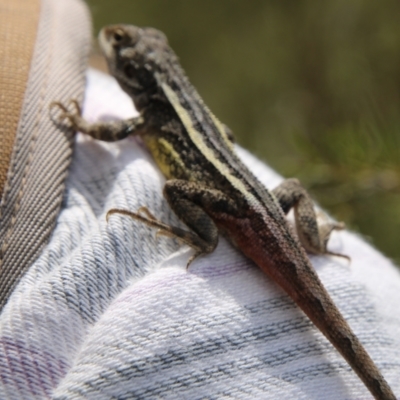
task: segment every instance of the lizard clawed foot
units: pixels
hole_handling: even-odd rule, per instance
[[[177,239],[193,248],[195,252],[189,259],[186,268],[188,269],[189,265],[200,255],[204,253],[200,247],[195,245],[195,239],[193,233],[185,230],[178,227],[168,225],[160,221],[149,211],[147,207],[140,207],[137,212],[132,212],[127,210],[121,209],[112,209],[107,212],[106,219],[108,223],[108,221],[110,216],[114,214],[118,214],[127,216],[140,221],[144,223],[149,226],[157,229],[156,237],[160,236],[160,235]],[[141,213],[146,215],[144,217]]]
[[[319,233],[321,241],[323,248],[320,254],[327,255],[335,256],[344,258],[351,262],[351,258],[348,256],[340,253],[329,251],[327,248],[327,244],[331,234],[335,230],[344,230],[346,226],[345,227],[345,223],[341,222],[333,221],[329,219],[326,214],[321,211],[317,213],[317,218],[319,222]]]
[[[66,120],[72,128],[77,129],[79,128],[79,123],[82,118],[82,111],[80,106],[77,100],[70,100],[67,106],[60,102],[56,101],[52,102],[49,107],[52,118],[52,120],[58,123]],[[52,110],[56,108],[62,111],[57,118],[53,118]]]
[[[346,259],[350,264],[351,262],[351,257],[347,255],[335,252],[329,251],[327,251],[323,254],[325,255],[329,255],[337,257],[340,257]]]
[[[173,232],[173,227],[163,223],[155,218],[155,216],[149,211],[147,207],[140,207],[137,212],[132,212],[127,210],[121,209],[112,209],[107,212],[106,219],[108,223],[110,215],[115,214],[119,214],[127,216],[140,221],[153,228],[158,228],[157,232],[157,236],[160,235],[164,235],[170,237],[177,237]],[[140,213],[146,214],[144,216],[140,214]]]

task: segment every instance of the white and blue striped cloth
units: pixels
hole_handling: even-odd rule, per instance
[[[274,399],[372,399],[371,395],[337,352],[280,289],[222,237],[215,252],[194,261],[187,271],[185,265],[192,251],[169,238],[156,236],[154,230],[137,221],[114,214],[107,223],[105,217],[108,210],[115,207],[135,210],[144,205],[166,223],[180,224],[162,196],[163,177],[137,138],[129,138],[117,143],[101,143],[78,133],[61,213],[50,242],[19,283],[0,317],[0,399],[7,399]],[[339,258],[311,256],[312,262],[334,300],[400,399],[400,274],[390,261],[352,233],[333,233],[329,248],[351,257],[351,263]],[[87,119],[131,117],[134,112],[130,99],[123,94],[113,79],[93,70],[89,70],[84,112]],[[269,188],[280,182],[279,176],[246,152],[238,149],[243,160]]]

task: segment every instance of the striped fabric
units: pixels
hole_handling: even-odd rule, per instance
[[[161,194],[164,180],[138,139],[129,138],[117,143],[102,143],[78,134],[61,212],[50,242],[22,279],[12,294],[0,317],[0,399],[9,399],[335,399],[372,399],[367,390],[341,357],[280,289],[222,237],[215,253],[198,259],[186,270],[186,262],[192,251],[171,239],[156,236],[154,230],[136,221],[114,214],[106,224],[105,213],[114,207],[136,210],[144,204],[165,222],[179,224]],[[351,256],[351,263],[336,257],[311,257],[314,266],[335,301],[400,398],[400,274],[390,261],[352,233],[335,233],[330,242],[330,248]],[[130,100],[122,93],[113,79],[91,69],[88,76],[84,113],[89,120],[130,117],[134,112]],[[276,174],[245,151],[238,149],[243,160],[268,187],[274,187],[281,179]]]

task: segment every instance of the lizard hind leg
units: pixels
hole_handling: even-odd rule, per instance
[[[187,266],[198,256],[210,253],[217,247],[219,234],[217,226],[210,215],[219,215],[227,213],[231,215],[236,209],[234,201],[221,191],[211,188],[206,185],[179,179],[172,179],[167,181],[164,187],[164,195],[171,208],[178,217],[190,229],[184,229],[166,224],[158,220],[146,207],[142,207],[136,212],[118,209],[111,209],[107,214],[107,221],[111,214],[118,214],[125,215],[140,221],[149,226],[157,229],[157,235],[162,235],[175,238],[193,248],[195,252],[189,259]]]
[[[312,199],[297,179],[292,178],[284,181],[272,191],[279,203],[285,215],[294,207],[295,224],[299,239],[302,244],[307,251],[313,254],[331,255],[343,257],[349,260],[348,256],[327,250],[327,245],[332,231],[337,230],[341,230],[345,228],[344,223],[330,220],[326,214],[321,211],[316,213]]]
[[[106,218],[108,222],[110,216],[114,214],[118,214],[127,216],[140,221],[153,228],[157,228],[156,237],[161,235],[174,238],[191,247],[195,250],[194,254],[189,259],[187,263],[187,269],[192,261],[201,255],[211,252],[215,247],[214,243],[209,243],[201,238],[195,233],[188,230],[185,230],[179,227],[168,225],[159,220],[149,211],[147,207],[140,207],[137,212],[132,212],[128,210],[120,209],[110,209],[107,213]]]

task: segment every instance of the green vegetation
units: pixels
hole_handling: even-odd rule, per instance
[[[400,259],[400,88],[400,2],[393,0],[380,2],[353,0],[320,1],[300,0],[295,2],[267,0],[90,0],[96,32],[105,24],[122,22],[156,27],[164,31],[192,81],[215,114],[232,128],[239,143],[250,149],[285,176],[298,176],[315,198],[339,220],[344,220],[350,228],[370,237],[377,247],[399,263]]]

